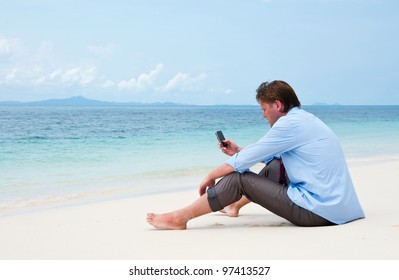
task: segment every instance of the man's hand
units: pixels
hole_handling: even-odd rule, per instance
[[[234,172],[234,168],[231,166],[227,164],[222,164],[222,165],[212,171],[205,177],[201,183],[199,188],[199,192],[200,196],[201,196],[206,193],[207,188],[210,187],[214,187],[217,179],[223,177],[228,174]]]
[[[201,183],[200,185],[199,192],[200,196],[201,196],[206,193],[206,191],[208,187],[212,187],[215,186],[215,180],[210,178],[209,177],[208,175]]]
[[[219,147],[224,154],[231,156],[235,154],[240,151],[240,147],[235,143],[231,140],[227,139],[228,140],[224,140],[224,144],[225,143],[228,145],[225,147],[220,144],[219,143]]]

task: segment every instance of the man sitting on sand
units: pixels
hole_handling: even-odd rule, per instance
[[[147,213],[147,222],[158,229],[186,229],[189,220],[211,212],[224,210],[229,216],[237,216],[241,207],[252,201],[296,225],[301,226],[324,226],[342,224],[364,217],[364,212],[359,202],[353,185],[342,149],[336,136],[322,121],[313,115],[301,109],[301,105],[292,87],[284,81],[263,82],[258,88],[256,98],[263,112],[263,117],[267,119],[271,127],[265,135],[257,142],[242,149],[231,140],[225,140],[227,147],[220,146],[221,150],[230,157],[224,164],[209,173],[201,183],[199,188],[200,198],[184,208],[165,214]],[[265,162],[266,166],[257,175],[248,169],[259,162]]]

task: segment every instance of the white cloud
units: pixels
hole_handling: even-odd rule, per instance
[[[60,69],[58,69],[53,71],[47,75],[42,74],[42,75],[37,78],[35,78],[34,77],[33,82],[35,85],[39,85],[49,83],[58,79],[61,78],[62,74],[62,70]]]
[[[46,74],[41,67],[38,66],[31,69],[21,69],[15,68],[10,71],[5,77],[8,84],[17,84],[22,82],[26,85],[32,84],[36,86],[41,85],[48,85],[59,86],[64,84],[69,85],[75,84],[83,86],[87,86],[93,82],[96,78],[96,67],[84,68],[76,67],[69,69],[65,71],[58,69]]]
[[[120,89],[136,90],[140,90],[148,88],[152,86],[153,86],[155,80],[164,67],[164,65],[160,63],[156,67],[156,68],[152,70],[148,73],[144,73],[140,74],[138,78],[132,78],[129,80],[123,80],[118,83],[117,86]]]
[[[35,66],[31,68],[23,67],[10,67],[4,71],[4,84],[13,85],[23,85],[25,86],[31,84],[36,84],[38,79],[39,80],[43,80],[44,78],[42,72],[42,68],[38,66]]]
[[[92,68],[85,69],[81,72],[81,76],[80,83],[83,85],[87,85],[89,84],[95,79],[96,75],[96,67],[90,67]]]
[[[178,73],[177,75],[170,80],[168,82],[164,87],[165,92],[166,91],[169,91],[176,88],[177,87],[184,84],[189,78],[189,75],[186,73]]]
[[[10,38],[0,37],[0,55],[11,56],[15,54],[21,53],[23,51],[23,47],[19,39],[17,38]]]
[[[158,63],[154,68],[147,72],[143,72],[135,77],[128,79],[111,79],[102,73],[97,77],[97,68],[96,61],[84,59],[79,60],[85,64],[80,63],[72,64],[68,61],[69,67],[65,67],[65,64],[55,55],[55,46],[52,40],[42,40],[38,47],[30,50],[24,47],[21,41],[17,38],[4,37],[0,35],[0,56],[5,56],[6,60],[0,67],[0,83],[15,86],[32,86],[37,87],[44,86],[48,86],[56,88],[74,86],[101,88],[109,90],[113,88],[130,91],[159,91],[163,92],[176,91],[187,91],[195,89],[199,82],[206,78],[206,74],[202,73],[196,76],[183,72],[173,73],[169,73],[170,77],[174,77],[168,80],[163,72],[165,67],[163,63]],[[87,52],[99,58],[110,57],[115,51],[118,46],[112,43],[105,45],[93,45],[85,47]],[[91,61],[88,66],[88,61]]]
[[[161,71],[164,69],[164,65],[160,63],[156,67],[148,73],[143,73],[138,76],[138,78],[132,78],[129,80],[123,80],[116,84],[118,89],[139,90],[147,89],[151,88],[165,92],[176,90],[192,90],[202,80],[206,79],[207,75],[204,73],[202,73],[197,76],[193,77],[189,74],[180,72],[178,73],[163,86],[156,86],[155,83],[156,79]],[[106,87],[114,86],[112,81],[107,81],[101,86]]]
[[[75,68],[67,70],[62,76],[61,79],[62,82],[67,83],[75,82],[79,80],[80,78],[80,68],[78,67]]]
[[[51,80],[52,80],[60,76],[61,76],[62,72],[62,70],[60,69],[58,69],[49,74],[50,81]]]
[[[6,74],[5,78],[7,82],[12,82],[16,80],[16,74],[18,70],[19,69],[15,68],[13,69],[7,74]]]
[[[77,83],[81,85],[85,86],[91,83],[95,78],[96,71],[96,67],[94,67],[83,69],[79,67],[75,67],[66,71],[61,77],[61,81],[66,84]]]
[[[70,68],[63,69],[54,59],[54,43],[49,40],[43,40],[35,51],[31,51],[23,46],[22,42],[17,38],[9,38],[0,36],[0,55],[5,55],[8,59],[0,67],[0,80],[3,84],[14,85],[22,85],[26,86],[33,85],[35,86],[46,85],[58,86],[76,84],[82,86],[87,86],[93,83],[96,78],[96,74],[97,70],[95,66],[82,66],[76,65]]]
[[[1,38],[0,41],[0,54],[7,55],[9,55],[11,52],[11,44],[9,40],[7,39]]]
[[[56,88],[74,85],[84,87],[92,86],[94,88],[110,89],[115,88],[120,90],[135,91],[146,91],[148,90],[166,92],[173,91],[187,91],[195,89],[202,80],[206,79],[207,75],[203,73],[196,76],[183,72],[179,72],[172,77],[169,81],[165,79],[165,73],[161,80],[161,74],[164,70],[165,64],[159,63],[148,72],[144,72],[135,77],[128,79],[112,80],[103,74],[97,75],[98,70],[95,63],[88,66],[86,60],[86,66],[79,64],[72,64],[72,67],[66,67],[54,58],[54,43],[49,40],[43,40],[35,51],[30,51],[23,46],[19,39],[15,38],[0,37],[0,55],[5,55],[7,58],[7,62],[0,66],[0,84],[4,85],[21,86],[32,86],[37,87],[44,86],[48,86]],[[90,53],[99,57],[106,57],[112,55],[116,47],[115,44],[110,43],[105,46],[89,46],[85,49]]]
[[[114,86],[115,84],[113,81],[109,80],[106,81],[102,84],[101,85],[102,88],[110,88]]]
[[[47,78],[48,77],[41,75],[43,76],[38,77],[37,79],[33,80],[33,84],[37,85],[44,84],[46,82]]]
[[[179,89],[184,90],[188,90],[193,89],[193,87],[201,81],[205,79],[206,79],[207,75],[204,73],[202,73],[195,77],[191,77],[191,75],[186,73],[178,73],[170,80],[168,82],[162,89],[164,91],[169,91]]]

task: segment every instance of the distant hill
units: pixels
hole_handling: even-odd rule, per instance
[[[73,97],[64,99],[52,99],[40,101],[26,102],[8,101],[0,102],[0,106],[138,106],[142,105],[163,106],[178,106],[183,104],[168,102],[163,103],[161,102],[149,103],[127,102],[111,102],[88,99],[84,97],[80,96]]]
[[[313,103],[312,106],[343,106],[342,104],[338,103],[328,104],[330,103],[326,103],[316,102],[318,103]]]

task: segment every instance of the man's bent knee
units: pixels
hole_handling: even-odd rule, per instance
[[[223,209],[225,207],[222,207],[218,199],[216,192],[215,187],[211,187],[207,189],[208,201],[210,207],[213,212],[219,211]]]

